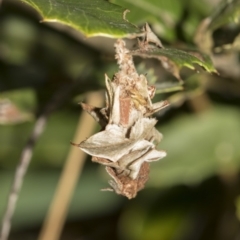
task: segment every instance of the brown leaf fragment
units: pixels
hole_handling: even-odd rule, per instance
[[[111,84],[114,90],[113,98],[113,102],[112,107],[109,111],[110,112],[109,123],[112,124],[119,124],[120,122],[121,117],[120,108],[120,93],[121,89],[120,86],[115,86],[117,85],[113,83]]]
[[[161,42],[157,36],[153,33],[149,25],[147,24],[149,23],[146,23],[143,29],[144,32],[145,30],[145,38],[144,40],[145,44],[153,43],[158,47],[163,48],[163,46]]]
[[[149,132],[145,139],[149,141],[150,142],[156,143],[154,144],[157,146],[159,144],[163,137],[163,135],[155,128],[154,128],[150,131]]]
[[[81,105],[83,109],[84,110],[90,114],[95,120],[96,121],[100,124],[101,127],[105,127],[107,125],[108,121],[108,117],[106,113],[106,109],[96,107],[83,103],[81,103]]]
[[[109,159],[114,162],[118,161],[118,159],[122,157],[125,153],[131,149],[135,142],[128,139],[124,137],[123,129],[117,125],[110,125],[106,130],[98,133],[89,138],[78,145],[81,149],[90,155]]]
[[[105,190],[113,190],[118,194],[125,196],[129,199],[136,197],[138,191],[139,191],[144,188],[146,181],[147,183],[149,172],[149,164],[145,161],[141,166],[141,168],[138,175],[136,179],[132,179],[128,176],[126,176],[120,173],[119,175],[115,169],[110,167],[106,167],[106,172],[107,170],[108,174],[114,179],[109,181],[110,186],[111,184],[112,189],[102,189]]]
[[[135,178],[137,177],[141,167],[144,162],[149,162],[156,161],[166,156],[166,152],[164,151],[159,151],[155,149],[149,149],[145,154],[140,157],[141,158],[136,159],[130,163],[130,165],[125,167],[125,169],[130,170],[129,176],[133,179],[137,179]]]
[[[112,109],[113,103],[113,99],[114,91],[111,81],[107,75],[106,73],[105,76],[105,83],[107,91],[106,92],[106,108],[108,109]]]
[[[99,163],[103,165],[116,168],[118,167],[118,163],[117,162],[113,162],[107,159],[94,156],[92,158],[93,163],[94,162]]]
[[[33,117],[31,114],[23,111],[10,100],[6,98],[0,98],[0,124],[15,124],[20,123],[31,120]]]
[[[152,130],[154,127],[157,121],[156,119],[152,118],[141,118],[137,120],[130,130],[130,137],[128,137],[132,140],[139,140],[143,139],[147,136],[148,132]]]
[[[129,121],[129,117],[131,109],[131,98],[127,97],[125,98],[120,98],[120,123],[124,126],[128,126]]]
[[[150,116],[155,113],[169,106],[169,102],[165,100],[165,101],[158,102],[153,104],[152,105],[151,109],[147,112],[146,117]]]

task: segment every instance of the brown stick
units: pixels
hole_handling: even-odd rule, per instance
[[[62,172],[58,185],[46,218],[43,225],[39,238],[39,240],[55,240],[59,239],[66,217],[68,210],[69,204],[77,182],[84,164],[86,154],[79,149],[75,147],[71,147],[69,154],[67,158],[66,163]],[[95,126],[95,122],[92,117],[85,112],[84,111],[81,115],[73,142],[80,142],[93,133]],[[91,105],[98,106],[103,104],[103,97],[102,93],[96,92],[94,93],[89,93],[87,96],[87,103]]]
[[[37,141],[43,132],[49,115],[65,100],[68,95],[73,89],[73,85],[68,86],[57,90],[55,94],[51,100],[46,106],[44,110],[37,119],[34,126],[33,130],[22,152],[18,166],[17,166],[12,185],[8,198],[7,206],[3,217],[0,232],[0,240],[7,240],[10,232],[11,226],[11,222],[15,209],[18,198],[26,172],[31,161],[32,156],[34,147]]]
[[[11,220],[14,213],[19,194],[19,193],[21,189],[24,177],[27,170],[32,157],[33,147],[35,143],[44,130],[46,123],[46,117],[40,116],[42,117],[39,117],[35,124],[34,129],[32,135],[23,150],[20,159],[20,161],[17,167],[12,186],[8,199],[8,201],[5,213],[3,218],[1,231],[0,235],[0,239],[3,240],[7,240],[10,232],[11,226]]]

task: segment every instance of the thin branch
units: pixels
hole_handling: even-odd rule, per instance
[[[39,238],[39,240],[55,240],[59,239],[68,212],[68,208],[77,182],[81,173],[84,163],[86,156],[84,152],[77,148],[71,147],[57,187],[50,207],[42,228]],[[88,136],[92,134],[96,125],[94,120],[87,112],[83,111],[80,117],[76,131],[73,141],[75,142],[79,142],[83,140]],[[96,105],[101,106],[103,103],[103,94],[100,92],[96,92],[87,94],[87,103],[91,105]]]
[[[29,139],[26,144],[22,152],[18,166],[17,166],[11,189],[9,194],[6,209],[2,221],[2,225],[0,231],[0,240],[7,240],[10,232],[11,226],[11,222],[16,206],[19,194],[20,193],[23,181],[25,175],[31,160],[33,152],[33,149],[37,141],[43,132],[47,121],[47,117],[58,107],[74,87],[71,84],[68,88],[64,87],[57,91],[53,98],[47,105],[43,112],[37,119],[32,132]]]
[[[36,122],[31,136],[23,150],[20,159],[20,161],[17,167],[12,186],[11,191],[9,195],[7,206],[3,219],[0,238],[1,240],[5,240],[8,239],[11,227],[11,220],[14,213],[20,190],[21,190],[23,179],[27,170],[32,157],[32,154],[34,146],[39,137],[42,133],[44,129],[46,122],[46,117],[44,116],[40,116],[37,120]]]

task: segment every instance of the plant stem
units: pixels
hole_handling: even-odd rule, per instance
[[[56,240],[60,238],[61,232],[67,215],[68,209],[76,184],[78,180],[85,161],[86,155],[83,151],[75,147],[71,147],[70,151],[65,164],[55,193],[50,207],[42,228],[39,238],[39,240]],[[92,117],[86,112],[82,112],[74,138],[73,142],[80,142],[93,133],[96,124]],[[87,104],[95,106],[98,105],[98,106],[103,104],[103,94],[99,92],[89,93],[87,96]]]
[[[17,200],[18,200],[19,193],[21,189],[24,177],[27,170],[32,157],[33,149],[34,146],[37,140],[42,133],[44,129],[46,122],[46,117],[42,116],[40,116],[37,120],[34,127],[32,134],[22,152],[22,154],[20,158],[20,161],[17,167],[12,186],[8,199],[7,207],[3,218],[3,222],[2,224],[0,236],[0,240],[7,240],[10,232],[11,226],[11,220],[15,210]]]

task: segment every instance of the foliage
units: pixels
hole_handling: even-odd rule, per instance
[[[124,18],[124,8],[110,3],[106,1],[97,0],[93,1],[89,1],[85,0],[81,1],[75,0],[70,2],[68,1],[52,0],[48,1],[34,0],[23,0],[38,11],[42,16],[44,22],[59,22],[65,24],[74,28],[82,32],[87,36],[98,36],[119,37],[123,37],[130,36],[138,32],[138,28],[128,22]]]

